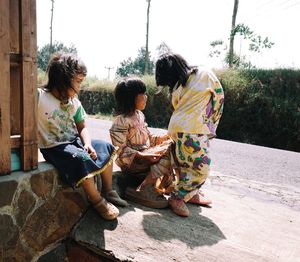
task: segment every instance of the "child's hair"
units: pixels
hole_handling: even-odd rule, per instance
[[[132,115],[135,111],[135,103],[136,97],[140,94],[144,94],[146,91],[146,86],[144,82],[139,78],[135,77],[130,77],[120,80],[116,85],[114,93],[116,102],[116,113],[117,115],[122,114],[126,116],[128,116]]]
[[[184,87],[190,75],[197,72],[198,68],[194,66],[190,66],[187,62],[181,55],[177,54],[169,53],[165,53],[159,57],[156,63],[156,71],[155,75],[156,81],[157,86],[169,86],[171,93],[176,84],[176,88],[181,85]]]
[[[43,87],[50,91],[55,88],[63,99],[68,99],[67,94],[67,89],[72,88],[72,80],[76,75],[81,74],[86,76],[87,72],[87,69],[84,63],[78,58],[76,54],[72,53],[56,52],[58,53],[53,54],[50,60],[47,68],[48,78],[48,83]]]

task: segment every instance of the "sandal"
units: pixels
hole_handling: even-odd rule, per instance
[[[188,217],[190,213],[184,201],[181,199],[173,197],[170,197],[169,200],[169,204],[173,212],[178,215],[184,217]]]
[[[103,199],[98,202],[98,203],[93,205],[94,209],[98,212],[101,217],[107,220],[114,220],[119,214],[119,210],[112,204],[106,201],[105,198],[101,198]]]
[[[205,198],[203,193],[201,192],[199,192],[193,196],[188,202],[189,203],[190,203],[203,206],[210,206],[212,203],[213,202],[209,199]]]
[[[115,190],[112,190],[108,192],[105,195],[105,197],[109,202],[118,206],[124,207],[128,206],[128,205],[127,201],[123,200]]]
[[[166,198],[162,195],[158,194],[154,189],[153,185],[145,185],[143,188],[138,191],[135,188],[129,187],[126,188],[125,193],[126,198],[132,201],[147,207],[160,209],[165,208],[168,206],[168,202]]]

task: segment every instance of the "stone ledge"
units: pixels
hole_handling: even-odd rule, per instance
[[[26,172],[14,172],[9,175],[0,177],[0,261],[4,261],[13,259],[17,261],[35,261],[48,250],[50,250],[59,242],[67,237],[74,226],[86,210],[87,206],[87,202],[84,193],[80,189],[75,191],[71,188],[65,186],[59,181],[56,169],[51,165],[45,162],[40,162],[37,170]]]

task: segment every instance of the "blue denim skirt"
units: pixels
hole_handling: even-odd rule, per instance
[[[43,155],[44,159],[53,165],[59,172],[62,182],[66,183],[74,188],[79,186],[86,179],[92,177],[99,174],[103,172],[109,164],[112,164],[113,158],[115,154],[115,149],[113,145],[105,141],[99,140],[92,140],[92,145],[95,150],[97,155],[97,159],[93,160],[85,149],[79,136],[71,143],[63,144],[50,148],[39,149]]]

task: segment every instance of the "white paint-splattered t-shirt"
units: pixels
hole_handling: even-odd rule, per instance
[[[49,91],[39,88],[38,89],[38,142],[40,148],[50,148],[58,145],[72,142],[79,135],[77,130],[76,123],[80,122],[84,119],[86,115],[85,111],[77,97],[70,98],[67,104],[62,104],[60,100],[53,96]]]

